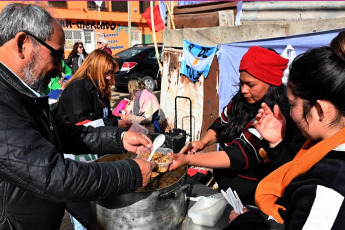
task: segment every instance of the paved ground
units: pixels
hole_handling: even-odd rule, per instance
[[[60,230],[74,230],[74,229],[71,222],[68,212],[66,210],[65,215],[63,219],[62,224],[60,228]]]

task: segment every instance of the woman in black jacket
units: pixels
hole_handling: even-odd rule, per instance
[[[95,50],[89,55],[68,83],[59,99],[57,113],[67,122],[78,123],[87,120],[93,121],[102,118],[106,126],[117,126],[128,129],[132,122],[118,120],[116,116],[112,115],[110,104],[111,90],[110,86],[115,83],[115,73],[118,69],[118,65],[114,59],[106,52],[101,50]]]
[[[83,62],[88,55],[85,50],[82,42],[76,42],[73,46],[73,50],[65,61],[65,63],[71,67],[72,68],[72,72],[73,74],[76,72]]]
[[[315,48],[295,58],[290,69],[287,94],[291,110],[292,118],[307,140],[293,160],[274,171],[261,181],[256,189],[255,202],[258,207],[266,216],[259,212],[250,210],[239,216],[232,210],[230,218],[231,223],[226,229],[233,230],[242,229],[259,229],[257,226],[264,226],[260,229],[278,229],[268,225],[273,222],[267,220],[267,216],[271,216],[270,220],[274,219],[277,223],[284,224],[278,228],[287,230],[306,229],[344,229],[345,221],[345,181],[344,177],[345,165],[345,105],[344,101],[345,93],[345,58],[341,39],[338,35],[332,42],[330,47]],[[260,133],[264,133],[271,147],[280,143],[286,123],[278,109],[272,111],[264,104],[256,117],[254,125]]]
[[[184,148],[180,153],[184,153],[188,150],[189,155],[179,154],[172,154],[173,162],[169,170],[173,170],[185,164],[202,167],[213,168],[213,172],[214,178],[220,189],[225,190],[230,187],[236,191],[243,202],[247,204],[254,204],[254,195],[256,187],[259,181],[272,171],[281,165],[292,159],[295,153],[289,143],[295,141],[294,125],[291,119],[288,119],[287,133],[284,144],[277,147],[283,149],[284,153],[271,155],[269,151],[265,156],[265,143],[260,135],[253,126],[253,122],[261,104],[265,102],[272,107],[277,103],[285,115],[289,115],[289,109],[286,96],[286,87],[282,82],[283,72],[287,67],[288,60],[282,57],[275,52],[258,46],[253,46],[247,52],[241,60],[239,69],[240,75],[240,89],[223,110],[219,118],[217,118],[209,128],[206,134],[198,141],[191,142],[189,149]],[[202,150],[206,147],[215,143],[220,143],[220,150],[216,152],[210,152],[199,154],[193,154]]]

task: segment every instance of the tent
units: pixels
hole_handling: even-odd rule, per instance
[[[267,48],[273,48],[280,54],[284,51],[287,46],[290,45],[294,48],[296,55],[303,53],[309,49],[312,48],[324,46],[328,46],[333,38],[341,31],[345,28],[340,29],[304,34],[266,39],[251,41],[233,43],[223,44],[220,47],[217,54],[219,65],[220,76],[219,83],[219,115],[223,108],[228,104],[232,97],[239,89],[239,79],[240,75],[238,70],[239,68],[241,58],[251,46],[259,46]]]

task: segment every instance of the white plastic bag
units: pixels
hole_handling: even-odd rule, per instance
[[[282,79],[283,83],[286,84],[287,84],[287,82],[289,74],[289,68],[292,62],[295,58],[297,56],[294,48],[289,44],[285,49],[281,55],[281,57],[285,58],[289,60],[288,65],[288,66],[284,71],[284,75]]]
[[[192,219],[193,223],[196,224],[212,227],[216,225],[217,222],[223,213],[225,208],[226,208],[227,202],[221,193],[217,193],[217,194],[209,196],[210,197],[204,197],[199,200],[190,208],[188,212],[188,216]]]

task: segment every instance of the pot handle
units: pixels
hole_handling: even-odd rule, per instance
[[[158,198],[161,199],[168,199],[175,198],[179,192],[186,190],[187,190],[191,187],[190,186],[189,184],[185,184],[185,185],[179,187],[174,190],[170,191],[166,193],[160,194]]]

